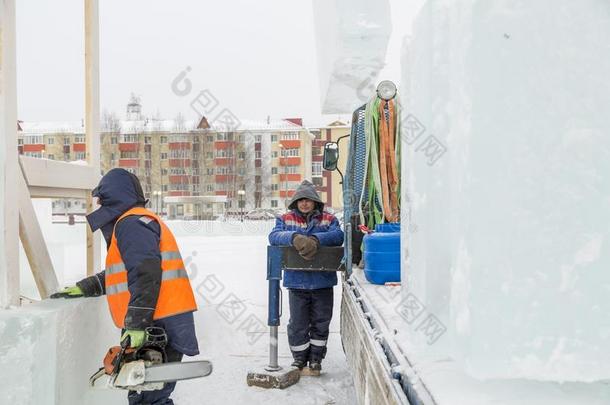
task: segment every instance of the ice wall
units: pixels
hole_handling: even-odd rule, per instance
[[[0,404],[89,404],[120,403],[125,401],[126,392],[91,390],[88,387],[88,377],[101,366],[103,357],[110,346],[118,344],[119,332],[112,323],[104,298],[60,300],[49,300],[15,309],[0,311],[0,396]]]
[[[378,75],[385,64],[386,52],[391,31],[390,0],[367,1],[363,0],[314,0],[313,3],[317,53],[322,113],[329,114],[352,113],[354,109],[368,101],[374,92]]]
[[[404,237],[403,285],[405,297],[412,292],[449,330],[436,344],[421,348],[453,356],[471,375],[481,378],[522,378],[564,381],[591,381],[610,378],[610,226],[610,41],[610,4],[601,0],[567,1],[456,1],[428,0],[417,19],[412,41],[404,48],[402,97],[406,107],[403,123],[403,144],[406,156],[403,160],[403,201],[409,201],[410,210],[403,210],[403,221],[411,223]]]

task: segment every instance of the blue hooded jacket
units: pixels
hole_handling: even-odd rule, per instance
[[[276,246],[293,246],[292,242],[295,234],[301,234],[317,238],[321,246],[342,246],[344,234],[337,219],[331,214],[324,211],[324,205],[314,187],[309,181],[305,180],[297,189],[289,205],[289,212],[277,218],[275,226],[269,235],[269,244]],[[283,287],[294,289],[319,289],[332,287],[337,284],[337,275],[333,272],[316,272],[290,271],[284,273]],[[297,201],[303,198],[310,199],[316,203],[315,209],[306,215],[298,210]]]
[[[140,183],[136,176],[123,169],[115,168],[103,176],[98,186],[93,190],[92,194],[102,206],[86,217],[92,231],[101,230],[108,247],[114,228],[118,247],[127,270],[130,301],[124,325],[128,329],[144,329],[149,326],[159,326],[164,328],[168,337],[168,343],[179,352],[192,356],[199,353],[192,312],[153,321],[153,315],[161,284],[160,225],[149,217],[129,216],[117,223],[117,219],[125,212],[136,206],[145,206],[147,201],[144,197]],[[103,271],[77,283],[87,297],[105,294],[105,275]]]

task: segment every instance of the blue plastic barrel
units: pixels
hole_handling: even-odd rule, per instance
[[[364,272],[367,280],[372,283],[382,285],[388,282],[400,282],[400,223],[376,224],[375,232],[365,235],[363,240],[364,246]]]

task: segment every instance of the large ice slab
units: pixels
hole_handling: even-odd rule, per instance
[[[368,101],[375,89],[377,77],[385,64],[386,52],[391,32],[390,1],[386,0],[369,1],[361,0],[314,0],[313,3],[317,53],[322,113],[329,114],[351,113],[358,107]]]
[[[15,309],[0,311],[0,394],[0,404],[48,404],[117,403],[125,401],[125,393],[116,391],[91,391],[88,386],[88,377],[101,366],[104,355],[110,346],[118,344],[119,332],[112,324],[104,297],[98,298],[67,300],[49,300]]]
[[[521,378],[562,381],[592,381],[610,378],[610,271],[610,79],[610,4],[594,0],[572,2],[567,0],[527,2],[441,1],[428,1],[417,20],[413,40],[406,48],[402,95],[406,106],[403,140],[407,155],[403,161],[404,201],[410,200],[410,210],[405,210],[403,220],[412,223],[405,236],[406,251],[403,270],[406,293],[411,292],[448,328],[448,335],[425,350],[450,355],[473,376],[481,378]]]

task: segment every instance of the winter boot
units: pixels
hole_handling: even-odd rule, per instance
[[[321,372],[321,361],[316,359],[313,359],[309,361],[309,366],[308,368],[303,370],[302,375],[315,376],[319,376]]]
[[[304,368],[307,363],[307,361],[298,359],[295,359],[291,365],[293,367],[295,367],[301,370]]]

